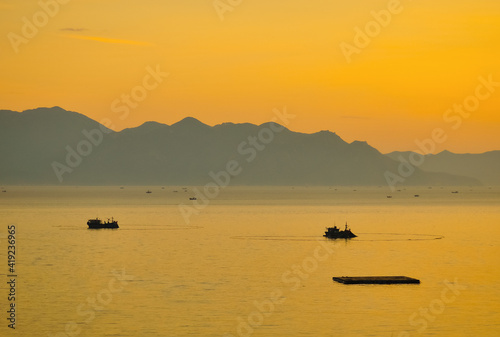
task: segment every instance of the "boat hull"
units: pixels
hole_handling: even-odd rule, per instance
[[[330,233],[326,232],[324,236],[325,237],[331,239],[345,239],[354,238],[358,236],[356,235],[349,231],[349,232]]]
[[[117,229],[119,228],[118,224],[105,224],[101,225],[88,225],[88,229]]]

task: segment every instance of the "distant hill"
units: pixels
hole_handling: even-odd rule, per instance
[[[56,107],[31,110],[22,112],[0,111],[0,185],[29,184],[70,185],[204,185],[213,181],[219,172],[232,171],[231,185],[372,185],[387,186],[385,175],[389,171],[397,174],[399,163],[363,142],[347,143],[334,133],[327,131],[310,134],[297,133],[273,123],[267,123],[262,125],[226,123],[212,127],[190,117],[172,125],[148,122],[138,127],[114,132],[81,114]],[[431,173],[416,169],[414,173],[405,179],[404,185],[478,185],[478,180],[446,173]]]
[[[90,130],[100,127],[99,123],[79,113],[67,111],[58,107],[52,108],[41,108],[33,110],[27,110],[21,113],[10,111],[0,110],[0,184],[54,184],[59,183],[51,166],[52,160],[64,159],[66,146],[77,144],[83,137],[82,130]]]
[[[444,151],[438,154],[427,154],[423,163],[420,168],[429,172],[444,172],[456,175],[472,177],[478,180],[485,185],[496,186],[500,186],[500,151],[492,151],[480,154],[458,154],[447,151]],[[403,156],[407,160],[412,152],[393,152],[386,155],[394,160],[398,160],[399,156]]]

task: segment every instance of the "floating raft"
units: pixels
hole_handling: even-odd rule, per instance
[[[344,277],[333,277],[334,281],[345,284],[419,284],[420,280],[404,276],[378,276],[356,277],[348,277],[342,276]]]

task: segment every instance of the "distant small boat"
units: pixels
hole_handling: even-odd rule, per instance
[[[149,190],[145,192],[148,194],[151,194],[153,192]]]
[[[189,200],[197,200],[197,198],[195,197],[190,197]]]
[[[345,239],[357,237],[348,227],[347,222],[344,230],[340,230],[337,226],[332,227],[328,227],[327,230],[323,236],[332,239],[342,238]]]
[[[452,191],[451,193],[452,193],[456,194],[460,192],[458,191]]]
[[[3,193],[4,191],[4,193],[8,191],[4,190],[2,190]]]
[[[88,220],[87,225],[88,225],[88,229],[115,229],[119,228],[118,223],[112,218],[110,221],[109,219],[105,222],[98,218],[94,219],[92,219]]]
[[[387,198],[392,198],[392,196],[387,196]]]
[[[415,197],[419,197],[419,195],[417,194],[415,195],[413,196]]]

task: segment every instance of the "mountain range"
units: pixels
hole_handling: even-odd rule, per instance
[[[418,167],[428,172],[445,172],[456,175],[471,177],[480,181],[483,185],[500,186],[500,151],[491,151],[479,154],[459,154],[450,152],[445,150],[437,154],[428,154],[423,157],[422,164]],[[415,153],[410,151],[406,152],[399,152],[395,151],[386,155],[396,161],[401,155],[405,160],[409,160],[410,156]]]
[[[54,107],[18,112],[0,109],[0,185],[204,185],[208,183],[239,185],[359,185],[374,186],[421,185],[498,185],[500,151],[475,155],[460,155],[447,153],[425,156],[425,163],[419,167],[405,167],[398,158],[411,153],[393,153],[385,155],[363,141],[347,143],[334,133],[325,131],[309,134],[294,132],[274,122],[260,125],[227,123],[210,126],[190,117],[171,125],[149,122],[137,127],[116,132],[81,114]]]

